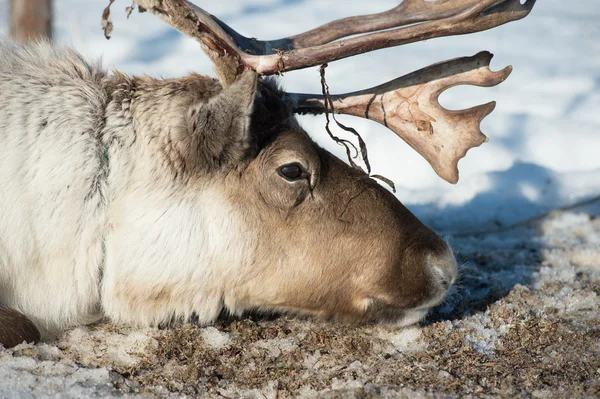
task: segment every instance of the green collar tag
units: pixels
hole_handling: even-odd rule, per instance
[[[108,153],[109,149],[107,143],[104,147],[103,153],[102,154],[102,158],[104,162],[108,162]]]

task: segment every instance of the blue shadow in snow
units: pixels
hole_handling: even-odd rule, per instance
[[[306,0],[280,0],[275,4],[267,4],[247,5],[240,10],[239,12],[221,15],[218,18],[224,21],[231,19],[239,18],[243,16],[253,15],[260,14],[264,14],[272,12],[278,8],[301,4],[306,2]]]
[[[486,309],[492,304],[509,294],[517,284],[526,285],[531,283],[534,275],[542,265],[544,244],[537,222],[531,225],[517,227],[493,234],[469,234],[468,232],[479,231],[510,226],[536,216],[542,215],[562,205],[562,196],[558,189],[558,184],[553,184],[555,173],[538,165],[526,163],[518,163],[506,171],[493,173],[490,176],[492,183],[487,191],[479,194],[464,205],[447,207],[433,211],[429,206],[415,206],[410,209],[418,216],[423,215],[422,220],[440,233],[453,232],[449,240],[454,249],[462,268],[457,286],[447,303],[433,310],[427,319],[426,324],[446,320],[460,319]],[[544,207],[531,199],[531,195],[525,195],[523,187],[527,187],[528,192],[534,191],[543,198]],[[597,217],[599,209],[588,208],[577,210]],[[453,225],[465,226],[462,232],[452,229]],[[434,211],[436,218],[431,218]]]
[[[181,37],[181,33],[174,29],[170,28],[168,30],[149,38],[141,40],[138,45],[130,56],[132,61],[143,63],[152,63],[164,58],[177,51],[177,44]]]
[[[593,88],[587,92],[583,94],[579,94],[573,98],[573,99],[565,109],[562,116],[571,116],[581,106],[594,94],[600,92],[600,75],[596,76]]]
[[[488,228],[503,227],[544,213],[559,205],[561,201],[561,196],[557,189],[557,185],[553,184],[556,178],[554,172],[535,164],[527,163],[517,163],[506,171],[489,173],[488,177],[491,181],[491,185],[487,191],[478,194],[472,199],[463,205],[450,205],[443,208],[435,208],[430,205],[420,205],[410,206],[411,211],[431,227],[443,233],[462,233],[466,231],[476,231]],[[544,206],[531,199],[534,196],[543,197]]]

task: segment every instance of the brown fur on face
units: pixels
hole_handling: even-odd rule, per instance
[[[138,132],[143,141],[160,149],[163,159],[156,160],[162,169],[167,164],[172,175],[201,188],[208,177],[218,181],[232,205],[241,213],[248,228],[258,234],[257,244],[239,276],[232,276],[224,290],[223,303],[233,312],[253,308],[301,311],[328,317],[392,321],[401,320],[412,310],[425,310],[441,301],[455,277],[455,261],[445,242],[413,216],[394,196],[361,171],[350,167],[314,143],[300,127],[284,99],[284,93],[270,80],[259,80],[253,72],[247,71],[235,83],[224,89],[214,80],[195,75],[186,78],[161,81],[148,78],[134,78],[130,83],[133,120],[144,121]],[[281,167],[295,165],[303,170],[300,178],[291,180],[282,175]],[[155,301],[149,292],[165,292],[156,286],[137,301],[142,305]],[[181,302],[173,297],[168,303]]]
[[[440,302],[448,288],[440,287],[429,265],[438,259],[451,264],[442,267],[455,268],[454,259],[445,242],[418,220],[390,193],[362,172],[352,168],[319,147],[298,126],[279,132],[274,140],[260,152],[242,175],[242,192],[232,191],[233,200],[244,209],[248,223],[260,229],[259,247],[253,264],[258,268],[255,279],[245,282],[241,294],[245,306],[301,311],[322,315],[346,318],[391,321],[401,320],[409,309],[427,308]],[[289,182],[278,173],[278,168],[289,163],[298,163],[309,173],[305,179]]]
[[[315,144],[299,126],[281,92],[271,80],[258,81],[253,72],[248,72],[226,89],[204,77],[196,76],[174,81],[138,80],[134,101],[134,116],[148,125],[158,124],[162,129],[146,129],[160,133],[156,138],[150,137],[150,143],[156,141],[163,150],[166,164],[171,165],[175,176],[185,176],[187,181],[218,180],[229,201],[241,214],[248,229],[257,232],[257,243],[239,276],[232,276],[222,300],[233,313],[250,308],[291,310],[344,318],[394,321],[404,319],[412,309],[422,313],[442,300],[456,275],[455,259],[445,242],[418,220],[389,192],[361,171],[352,168]],[[300,177],[291,179],[282,175],[282,168],[291,165],[301,169]],[[148,99],[160,95],[164,113],[154,112]],[[135,106],[136,98],[139,104],[149,104],[147,109]],[[171,93],[174,101],[164,101]]]

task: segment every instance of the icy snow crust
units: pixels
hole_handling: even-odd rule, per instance
[[[462,263],[461,278],[451,298],[433,312],[423,326],[398,329],[382,326],[349,326],[299,318],[250,316],[240,320],[225,320],[206,328],[186,326],[160,330],[138,330],[105,324],[66,331],[55,340],[35,346],[23,345],[10,350],[0,349],[0,397],[176,396],[275,397],[295,396],[398,397],[466,396],[599,397],[600,389],[600,223],[598,206],[562,212],[498,233],[471,233],[500,229],[546,213],[600,195],[600,6],[597,0],[539,0],[528,19],[474,35],[437,39],[331,63],[327,71],[328,83],[335,94],[370,87],[440,60],[472,55],[485,48],[495,54],[493,71],[512,63],[515,72],[497,88],[456,87],[441,95],[442,105],[456,110],[497,99],[497,108],[481,125],[490,142],[472,151],[460,162],[461,178],[456,187],[443,182],[415,152],[386,129],[373,122],[348,117],[341,120],[359,130],[367,142],[374,171],[395,181],[400,199],[424,221],[449,239]],[[128,21],[123,10],[130,2],[119,0],[111,7],[115,28],[111,41],[104,39],[98,23],[107,0],[55,0],[56,36],[58,43],[72,45],[89,57],[103,57],[105,65],[128,73],[170,77],[195,72],[213,75],[210,64],[195,42],[180,35],[155,17],[134,13]],[[268,39],[293,34],[337,18],[386,10],[398,4],[396,0],[348,0],[344,2],[315,0],[234,0],[204,3],[197,2],[245,35]],[[317,68],[284,75],[282,84],[292,92],[320,92]],[[301,123],[320,144],[342,158],[344,152],[327,138],[322,117],[301,117]],[[7,33],[8,0],[0,0],[0,36]]]

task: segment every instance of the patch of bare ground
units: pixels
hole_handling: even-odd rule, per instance
[[[309,397],[340,398],[403,397],[600,397],[600,219],[583,214],[569,213],[552,217],[535,227],[525,227],[499,234],[456,238],[451,241],[463,261],[462,278],[448,301],[433,312],[421,326],[399,329],[391,326],[341,324],[291,316],[265,317],[250,315],[240,319],[225,319],[209,327],[186,325],[162,329],[137,330],[108,324],[79,328],[66,332],[54,342],[35,346],[25,345],[0,352],[0,374],[3,364],[13,364],[14,375],[23,376],[23,370],[37,376],[69,370],[70,375],[96,370],[92,392],[114,395],[175,396],[244,398]],[[91,383],[76,381],[81,390]]]
[[[529,307],[541,299],[524,287],[518,287],[506,299],[506,303],[493,304],[486,313],[489,320],[486,329],[496,329],[510,325],[492,354],[480,353],[467,336],[479,333],[476,328],[462,328],[449,322],[438,322],[423,328],[414,349],[397,350],[388,338],[398,333],[395,329],[369,326],[345,326],[283,318],[272,321],[243,320],[219,323],[215,328],[231,337],[229,344],[222,348],[213,348],[204,341],[199,327],[187,326],[163,331],[158,338],[159,345],[152,359],[131,369],[115,370],[141,386],[163,385],[172,391],[197,396],[243,397],[261,392],[268,396],[291,397],[301,395],[331,397],[371,397],[418,393],[426,395],[488,395],[508,397],[553,396],[600,396],[600,328],[597,320],[571,320],[555,314],[536,312]],[[524,304],[530,309],[524,312],[520,309]]]
[[[600,396],[600,349],[599,288],[600,251],[588,254],[600,228],[597,220],[584,216],[552,220],[545,225],[481,239],[467,238],[454,243],[467,263],[463,268],[459,289],[450,302],[436,311],[422,329],[397,330],[392,327],[365,325],[336,325],[326,322],[288,318],[221,321],[214,327],[230,339],[224,347],[212,348],[198,327],[188,326],[161,331],[158,347],[152,360],[129,370],[127,376],[143,386],[158,384],[189,395],[239,397],[250,395],[353,397],[424,395],[527,397],[536,396]],[[586,268],[574,264],[587,250]]]

